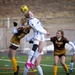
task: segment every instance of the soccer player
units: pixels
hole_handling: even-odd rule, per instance
[[[37,61],[38,60],[38,63],[40,63],[41,60],[41,54],[40,53],[42,52],[43,46],[44,45],[44,36],[45,34],[49,35],[49,33],[43,27],[40,21],[37,18],[34,18],[34,14],[28,8],[26,5],[23,5],[21,6],[21,12],[25,14],[24,16],[28,19],[28,22],[29,24],[32,28],[34,32],[33,36],[34,36],[34,42],[33,42],[32,50],[29,52],[28,59],[25,65],[27,69],[27,68],[30,69],[31,68],[32,70],[34,70],[34,62],[35,62],[35,60]],[[40,66],[38,66],[38,71],[39,71],[40,75],[43,75],[43,73],[42,70]],[[37,50],[38,47],[38,50]],[[31,59],[33,59],[31,60]],[[33,58],[32,57],[33,57]],[[39,59],[39,60],[38,59]],[[26,72],[25,72],[26,73]]]
[[[74,52],[70,62],[69,73],[72,73],[73,72],[73,68],[75,59],[75,49]],[[74,40],[74,44],[75,46],[75,42]]]
[[[21,21],[22,22],[22,26],[17,29],[17,27],[16,29],[17,23],[15,22],[13,22],[13,26],[14,26],[12,30],[13,35],[10,41],[11,43],[9,47],[9,51],[8,56],[10,59],[12,63],[13,67],[14,75],[18,75],[19,71],[19,67],[16,61],[15,55],[16,55],[17,48],[20,46],[20,42],[21,38],[22,38],[27,34],[28,34],[31,28],[29,25],[25,25],[25,22],[23,18]]]
[[[65,44],[67,43],[71,45],[74,49],[75,51],[75,47],[73,43],[66,38],[64,36],[64,32],[62,30],[58,30],[56,33],[56,36],[46,39],[47,40],[51,40],[49,41],[53,42],[54,48],[54,61],[53,72],[54,74],[52,75],[57,75],[57,71],[58,67],[57,66],[59,59],[61,64],[65,70],[67,75],[69,75],[69,71],[67,65],[65,63],[66,57],[66,53]]]
[[[38,71],[39,75],[43,75],[43,71],[40,65],[40,63],[42,58],[43,52],[43,50],[35,61],[35,64]],[[26,41],[33,45],[34,39],[34,35],[33,35],[29,38],[27,33],[26,37]],[[24,70],[23,75],[27,75],[29,70],[26,66],[24,66]],[[38,49],[37,48],[37,50],[38,50]]]
[[[34,40],[33,46],[29,53],[27,63],[26,61],[26,66],[29,70],[31,68],[33,71],[34,67],[34,63],[35,61],[38,57],[42,51],[44,44],[44,36],[45,34],[48,35],[50,34],[45,30],[47,29],[44,29],[41,23],[38,19],[34,17],[34,14],[30,11],[28,11],[24,13],[24,16],[28,19],[28,23],[31,27],[33,30],[35,35]],[[31,62],[31,60],[32,56],[33,58]],[[38,51],[37,49],[38,47]],[[37,50],[37,51],[36,52],[36,50]]]

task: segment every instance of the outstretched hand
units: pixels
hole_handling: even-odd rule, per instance
[[[43,28],[47,31],[47,34],[45,35],[49,36],[49,32],[47,28]]]
[[[49,36],[50,35],[49,32],[45,35]]]

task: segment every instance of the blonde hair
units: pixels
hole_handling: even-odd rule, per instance
[[[34,17],[34,14],[30,11],[26,11],[28,12],[25,12],[24,16],[27,18],[32,17]]]
[[[28,11],[26,12],[25,12],[24,16],[26,17],[24,18],[29,18],[29,11]]]

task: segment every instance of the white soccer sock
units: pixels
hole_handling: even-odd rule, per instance
[[[74,62],[70,62],[70,70],[74,70],[73,69]]]
[[[28,70],[27,67],[24,67],[24,70],[23,75],[27,75],[28,74]]]
[[[26,61],[30,63],[30,61],[34,54],[34,52],[35,51],[31,50],[28,55],[28,60]]]
[[[36,66],[37,69],[39,74],[42,75],[43,75],[43,71],[40,65]]]
[[[40,54],[37,50],[36,51],[33,56],[32,61],[33,65],[36,59],[37,59]]]

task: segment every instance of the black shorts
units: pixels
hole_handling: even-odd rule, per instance
[[[12,45],[12,44],[8,47],[14,50],[16,50],[18,47],[14,45]]]

